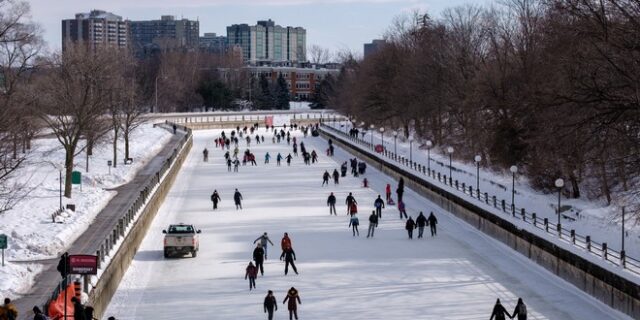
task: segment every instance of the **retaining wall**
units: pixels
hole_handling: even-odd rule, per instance
[[[150,197],[146,205],[124,239],[120,247],[114,255],[94,288],[89,295],[89,304],[95,308],[95,316],[99,319],[103,318],[105,311],[117,289],[123,276],[126,272],[160,207],[163,203],[186,157],[191,149],[193,142],[192,136],[189,139],[182,150],[178,155],[173,166],[169,170],[165,178],[159,185],[154,195]]]
[[[327,139],[331,138],[335,145],[339,146],[384,173],[397,179],[404,178],[406,186],[457,217],[505,244],[554,274],[609,306],[626,314],[635,319],[640,319],[640,287],[635,283],[552,243],[547,240],[518,227],[496,215],[479,207],[465,199],[449,193],[443,189],[426,181],[396,165],[375,157],[371,157],[367,152],[328,131],[321,129],[319,134]]]

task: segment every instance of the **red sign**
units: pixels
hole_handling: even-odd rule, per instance
[[[375,151],[378,153],[382,153],[384,150],[383,146],[379,144],[375,146]]]
[[[268,126],[273,126],[273,116],[266,116],[265,119],[265,125]]]
[[[84,274],[92,275],[96,275],[98,267],[98,257],[93,255],[69,255],[69,269],[70,267],[69,274],[77,274],[86,275]]]

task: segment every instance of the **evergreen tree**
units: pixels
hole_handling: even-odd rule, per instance
[[[259,81],[258,90],[256,90],[255,101],[256,108],[263,110],[274,109],[273,96],[268,80],[265,75],[261,75]]]
[[[282,75],[279,75],[275,88],[274,92],[275,92],[274,102],[277,109],[282,109],[287,110],[291,107],[289,106],[290,98],[289,91],[288,87],[287,82]]]
[[[326,108],[329,104],[329,99],[335,95],[335,84],[336,80],[330,73],[324,78],[322,79],[313,93],[310,98],[310,109],[322,109]]]

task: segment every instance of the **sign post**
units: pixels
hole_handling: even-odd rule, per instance
[[[72,184],[79,184],[80,186],[80,191],[82,191],[81,176],[81,172],[79,171],[73,171],[72,174]]]
[[[69,274],[88,275],[96,275],[97,273],[98,257],[94,255],[69,255]]]
[[[4,251],[8,246],[7,240],[7,236],[4,234],[0,234],[0,248],[2,252],[2,265],[4,268]]]
[[[112,166],[113,165],[112,160],[108,160],[107,162],[109,169],[109,173],[110,175],[110,170]]]

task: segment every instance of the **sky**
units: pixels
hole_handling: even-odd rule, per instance
[[[487,3],[491,0],[262,0],[70,0],[27,0],[31,5],[33,20],[39,24],[44,31],[44,38],[51,50],[61,49],[61,20],[73,18],[76,13],[99,9],[109,11],[130,20],[146,20],[159,19],[161,15],[172,15],[200,21],[200,33],[211,32],[226,36],[226,25],[245,23],[252,25],[258,20],[272,19],[278,24],[284,26],[304,27],[307,31],[307,46],[316,44],[329,49],[333,52],[345,50],[362,53],[364,43],[381,37],[391,24],[394,18],[418,9],[422,12],[427,12],[432,16],[438,17],[444,8],[473,3],[478,4]]]

